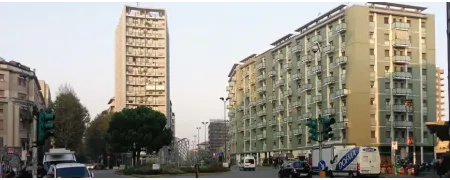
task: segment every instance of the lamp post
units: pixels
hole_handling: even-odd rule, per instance
[[[205,137],[204,143],[205,147],[205,151],[207,152],[207,146],[206,142],[207,138],[207,129],[206,125],[210,122],[206,122],[206,121],[201,123],[204,125]]]
[[[201,127],[196,127],[197,131],[198,131],[197,140],[197,150],[198,148],[197,156],[197,160],[201,159],[200,158],[200,148],[199,143],[200,145],[199,136],[199,135]]]
[[[226,102],[231,98],[226,97],[228,98],[220,97],[220,100],[223,101],[224,105],[224,119],[226,131],[225,140],[225,148],[224,157],[226,161],[227,159],[227,148],[228,132],[228,127],[226,115]]]
[[[323,57],[321,55],[321,47],[319,43],[317,41],[314,46],[312,46],[311,50],[312,50],[314,54],[319,53],[319,58]],[[321,140],[322,136],[323,135],[319,135],[319,160],[322,160],[322,142],[321,144],[322,138]],[[318,123],[319,133],[322,133],[321,127],[321,123]],[[318,120],[320,120],[320,114]]]

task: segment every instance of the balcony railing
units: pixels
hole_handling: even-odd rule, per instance
[[[326,77],[323,81],[323,85],[326,86],[324,85],[334,84],[335,82],[335,77],[333,76],[330,76]]]
[[[283,54],[277,54],[276,56],[275,54],[274,60],[276,61],[280,61],[285,60],[285,58]]]
[[[301,135],[303,133],[302,130],[303,129],[294,129],[293,131],[292,129],[292,134],[295,136]]]
[[[394,41],[393,39],[392,45],[395,47],[402,47],[404,48],[410,46],[411,43],[409,39],[395,39]]]
[[[404,30],[409,30],[410,28],[410,24],[405,22],[393,22],[391,25],[391,26],[393,29]]]
[[[404,64],[408,64],[411,63],[411,57],[409,56],[393,56],[392,58],[394,63]]]
[[[313,57],[310,55],[304,55],[306,56],[302,56],[300,60],[301,63],[307,63],[312,61]]]
[[[298,101],[293,102],[292,106],[295,108],[303,107],[302,106],[303,104],[301,100],[296,100]]]
[[[345,23],[341,23],[337,25],[336,24],[335,30],[337,33],[341,33],[346,31],[347,29],[347,24]]]
[[[260,99],[257,101],[258,106],[259,105],[264,105],[266,103],[266,99],[264,98]]]
[[[412,89],[400,88],[394,88],[392,92],[393,95],[404,96],[412,94]]]
[[[266,86],[262,86],[264,87],[260,87],[257,89],[257,93],[262,93],[266,91]]]
[[[333,98],[338,98],[343,97],[347,95],[348,95],[348,90],[346,89],[342,89],[335,91],[333,95]]]
[[[266,111],[264,110],[259,111],[257,112],[257,116],[260,116],[258,117],[263,116],[266,114]]]
[[[283,123],[292,123],[293,122],[293,118],[291,117],[287,117],[283,119]]]
[[[282,79],[280,79],[275,82],[275,87],[280,87],[284,85],[284,80]]]
[[[267,75],[263,74],[258,76],[258,81],[262,81],[265,80],[266,76]]]
[[[263,63],[259,63],[256,67],[257,70],[265,69],[265,64]]]
[[[304,113],[299,116],[299,119],[302,120],[306,120],[312,118],[312,113],[310,112],[306,112],[308,113]]]
[[[270,126],[274,126],[278,125],[278,124],[277,120],[272,120],[268,122],[269,127]]]
[[[294,46],[291,48],[291,50],[294,54],[295,53],[301,52],[303,50],[303,46],[298,44]]]
[[[335,46],[333,45],[329,45],[325,47],[324,46],[323,51],[325,54],[332,53],[335,51]]]
[[[272,71],[269,71],[268,76],[271,77],[278,75],[276,74],[278,73],[274,70],[270,70]]]
[[[408,72],[393,72],[392,75],[393,79],[401,79],[405,80],[408,79],[412,79],[412,73]]]
[[[335,113],[335,109],[333,108],[326,108],[328,109],[324,109],[322,113],[323,116],[328,116],[336,114]]]
[[[295,81],[302,79],[301,78],[301,73],[295,73],[297,74],[293,74],[291,77],[292,80]]]
[[[312,84],[302,84],[300,87],[300,89],[298,89],[299,93],[301,93],[312,89]]]

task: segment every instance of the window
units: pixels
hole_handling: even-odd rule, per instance
[[[0,90],[0,97],[5,97],[5,90]]]
[[[424,28],[426,27],[426,22],[421,22],[421,27]]]
[[[370,65],[370,72],[374,72],[375,70],[374,65]]]
[[[3,114],[4,112],[4,104],[0,104],[0,114]]]
[[[18,99],[25,100],[26,98],[26,94],[20,93],[18,93],[18,97],[17,95]]]
[[[4,130],[4,123],[3,119],[0,119],[0,130]]]
[[[428,59],[426,58],[427,54],[426,53],[422,53],[422,59]]]
[[[390,82],[385,82],[385,89],[390,89]]]
[[[4,74],[0,74],[0,81],[3,82],[5,81],[5,75]]]
[[[19,77],[18,78],[18,85],[22,86],[26,86],[26,82],[25,78]]]
[[[408,51],[407,54],[407,56],[411,57],[412,53]]]
[[[410,24],[411,24],[411,20],[407,20],[407,23]]]
[[[422,69],[422,75],[426,75],[427,73],[426,69]]]
[[[374,55],[374,49],[371,48],[370,51],[370,55]]]
[[[375,131],[371,131],[371,138],[376,138],[375,133]]]
[[[375,100],[376,99],[372,98],[370,100],[370,105],[375,105]]]
[[[384,17],[384,24],[389,24],[389,18],[388,17]]]
[[[371,15],[369,17],[369,22],[374,22],[374,17],[375,16]]]
[[[428,121],[428,117],[427,116],[423,116],[423,121],[426,122]]]
[[[385,33],[384,35],[384,39],[385,41],[389,41],[389,33]]]
[[[390,50],[385,50],[385,57],[389,57],[390,55]]]

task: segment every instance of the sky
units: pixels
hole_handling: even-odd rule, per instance
[[[200,122],[223,118],[223,103],[219,98],[228,94],[225,90],[228,83],[228,74],[233,64],[254,53],[259,54],[270,48],[269,44],[317,17],[321,13],[327,12],[342,3],[177,3],[163,3],[143,2],[138,5],[144,7],[167,8],[170,35],[171,97],[176,118],[176,137],[192,139],[197,133],[196,127],[201,126],[200,141],[204,141],[204,127]],[[45,80],[50,86],[54,99],[59,86],[68,83],[74,88],[81,101],[88,109],[92,118],[102,111],[108,108],[107,102],[114,94],[114,42],[115,30],[124,5],[136,5],[136,3],[2,3],[0,7],[0,56],[6,60],[14,60],[35,69],[39,79]],[[438,66],[446,67],[446,14],[445,3],[414,3],[407,4],[429,7],[425,12],[436,15],[436,61]]]

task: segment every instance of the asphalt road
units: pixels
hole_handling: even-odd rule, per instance
[[[274,169],[273,167],[257,167],[256,171],[240,171],[236,168],[232,168],[231,172],[222,173],[218,174],[200,174],[200,178],[277,178],[278,169]],[[93,172],[95,178],[131,178],[128,176],[118,175],[114,173],[117,170],[95,170],[91,172]],[[168,175],[162,176],[162,178],[195,178],[195,174],[188,174],[184,175],[172,175],[174,176]],[[413,177],[416,178],[436,178],[436,174],[432,171],[430,172],[425,172],[419,177]],[[392,178],[412,178],[408,176],[402,175],[403,176],[391,177]],[[318,178],[318,175],[314,175],[313,178]]]

